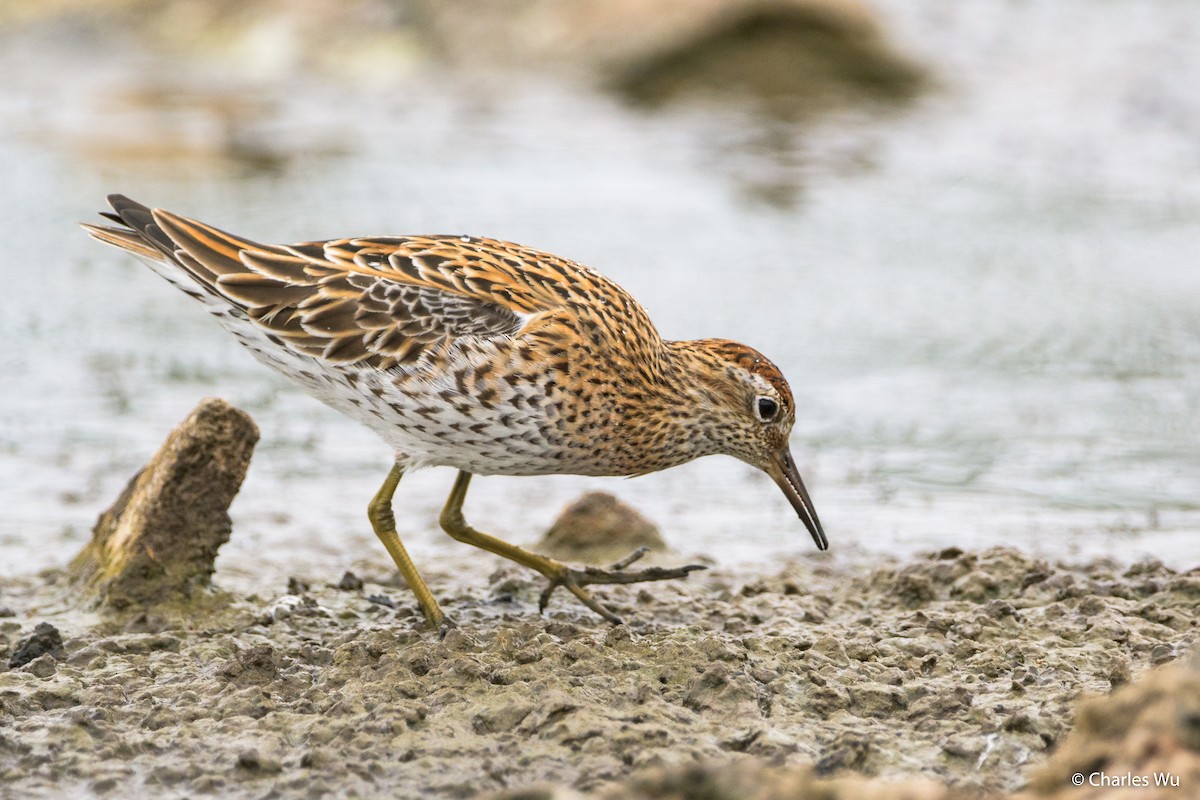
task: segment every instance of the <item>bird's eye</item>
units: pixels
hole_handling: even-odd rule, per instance
[[[756,401],[757,412],[760,419],[765,422],[771,421],[777,414],[779,410],[779,406],[776,401],[768,397],[758,397]]]

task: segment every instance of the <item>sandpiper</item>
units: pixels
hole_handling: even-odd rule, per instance
[[[586,266],[521,245],[470,236],[379,236],[276,245],[262,245],[181,216],[112,194],[105,217],[122,227],[84,224],[91,236],[141,257],[161,276],[197,300],[258,359],[283,373],[319,400],[370,427],[394,450],[394,465],[368,508],[369,519],[432,626],[444,625],[445,616],[413,564],[396,531],[391,499],[403,474],[423,466],[451,466],[460,470],[439,520],[450,536],[534,569],[550,581],[539,602],[543,611],[555,587],[564,586],[589,608],[613,623],[621,620],[586,591],[585,586],[683,578],[700,566],[628,570],[640,552],[607,569],[576,569],[473,529],[462,514],[472,474],[635,476],[664,469],[710,454],[729,454],[768,473],[780,487],[822,551],[828,541],[788,448],[796,404],[779,368],[754,349],[730,340],[664,341],[641,306],[626,291]]]

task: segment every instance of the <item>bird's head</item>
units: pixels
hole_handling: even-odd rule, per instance
[[[817,514],[790,452],[789,439],[795,419],[795,403],[786,379],[773,363],[753,348],[730,340],[709,339],[675,344],[686,348],[694,365],[691,375],[695,382],[690,389],[700,395],[700,406],[705,411],[695,420],[712,451],[733,456],[764,471],[776,482],[800,517],[820,550],[827,550],[828,543]]]

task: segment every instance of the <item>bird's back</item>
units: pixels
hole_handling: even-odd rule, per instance
[[[642,307],[618,285],[591,269],[548,253],[499,240],[462,236],[396,236],[349,238],[285,245],[265,245],[224,232],[206,224],[113,195],[109,218],[122,226],[85,225],[93,236],[143,258],[161,275],[197,299],[260,360],[287,375],[320,400],[367,424],[413,464],[445,464],[480,473],[528,474],[545,473],[629,474],[636,447],[620,438],[635,411],[629,386],[660,384],[667,368],[665,346]]]

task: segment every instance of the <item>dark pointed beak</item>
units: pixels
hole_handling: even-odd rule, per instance
[[[806,526],[818,548],[823,551],[828,550],[828,542],[812,502],[795,465],[789,449],[785,446],[772,458],[767,471],[781,489]]]

